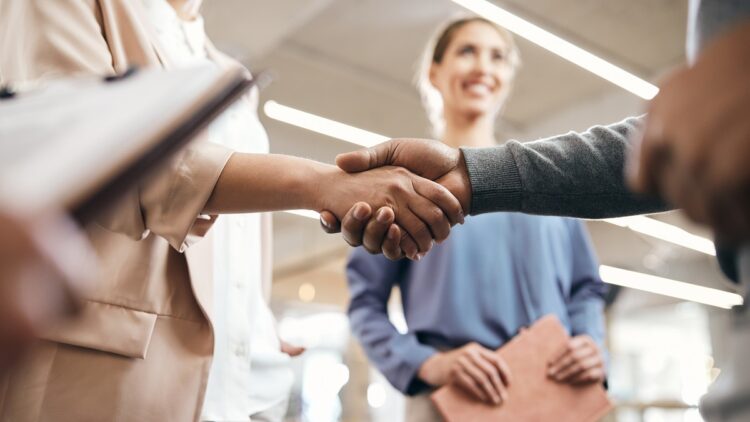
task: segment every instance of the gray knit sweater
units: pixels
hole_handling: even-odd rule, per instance
[[[622,122],[606,126],[596,126],[583,133],[570,133],[524,144],[512,140],[501,146],[488,148],[462,148],[472,187],[472,214],[496,211],[517,211],[534,214],[560,215],[590,218],[600,218],[653,212],[665,210],[666,206],[658,200],[636,196],[629,191],[624,182],[624,164],[630,148],[630,140],[641,128],[641,118],[629,118]],[[750,18],[750,0],[691,0],[691,9],[688,31],[688,56],[692,57],[706,41],[735,24]]]

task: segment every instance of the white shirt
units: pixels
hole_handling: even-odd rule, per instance
[[[215,347],[202,414],[202,420],[221,421],[249,420],[250,415],[274,406],[287,399],[293,382],[293,375],[288,365],[289,357],[281,352],[273,315],[263,297],[261,270],[261,214],[222,215],[212,228],[214,247],[214,311],[213,315]],[[190,22],[180,19],[166,0],[142,0],[154,26],[165,53],[176,66],[184,66],[211,62],[205,48],[207,42],[202,17]],[[269,148],[267,135],[257,116],[257,92],[252,92],[251,102],[240,102],[231,107],[208,127],[209,139],[239,152],[267,153]]]

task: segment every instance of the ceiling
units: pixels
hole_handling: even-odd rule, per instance
[[[411,80],[424,45],[437,26],[463,11],[450,0],[207,0],[204,12],[207,28],[216,45],[254,69],[272,69],[277,81],[261,94],[264,101],[269,99],[379,133],[394,136],[429,136],[428,125]],[[656,82],[661,75],[684,61],[683,47],[687,7],[686,0],[504,0],[495,3],[648,80]],[[619,88],[524,40],[518,40],[523,62],[512,97],[498,126],[498,137],[526,140],[607,122],[641,112],[643,103]],[[275,215],[276,293],[282,297],[294,297],[296,286],[303,282],[319,283],[329,303],[346,303],[342,266],[348,249],[338,236],[324,235],[315,221],[285,214]],[[712,257],[642,236],[605,223],[589,223],[592,238],[603,263],[714,286],[720,285],[720,276]],[[334,155],[357,147],[261,117],[270,135],[272,151],[332,162]],[[658,217],[700,233],[677,214]]]

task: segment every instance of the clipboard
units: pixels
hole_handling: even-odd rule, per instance
[[[508,388],[509,399],[497,407],[476,400],[465,393],[459,387],[452,385],[443,386],[431,395],[431,399],[447,422],[480,422],[484,421],[501,422],[594,422],[599,420],[611,410],[612,406],[602,385],[598,383],[580,386],[559,383],[547,378],[547,362],[557,352],[563,348],[569,337],[565,329],[555,315],[548,315],[541,318],[528,329],[523,331],[497,351],[510,367],[514,381]]]
[[[116,77],[102,78],[78,78],[53,81],[27,92],[14,93],[6,89],[0,99],[0,205],[31,215],[44,214],[46,210],[55,209],[68,211],[82,224],[87,223],[116,199],[154,171],[191,140],[224,110],[257,83],[258,79],[250,79],[242,68],[222,69],[208,64],[194,67],[170,71],[158,69],[143,70]]]

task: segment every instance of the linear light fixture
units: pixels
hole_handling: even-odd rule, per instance
[[[329,119],[283,105],[273,101],[267,101],[264,105],[264,111],[268,117],[283,122],[325,135],[359,145],[365,147],[370,147],[388,140],[388,137],[371,132]]]
[[[310,210],[287,210],[289,211],[284,211],[287,213],[312,219],[317,220],[319,220],[320,216],[318,212]]]
[[[620,87],[646,100],[652,99],[658,92],[658,88],[654,85],[591,53],[559,37],[530,22],[529,22],[486,0],[452,0],[457,4],[503,27],[525,39]]]
[[[604,221],[618,226],[628,228],[636,232],[640,233],[666,241],[712,256],[716,255],[714,243],[710,240],[706,238],[692,234],[683,229],[673,225],[659,221],[655,219],[643,216],[634,216],[603,220]]]
[[[742,297],[738,294],[688,283],[609,266],[601,265],[599,269],[602,280],[606,283],[635,289],[694,302],[727,309],[744,303]]]

